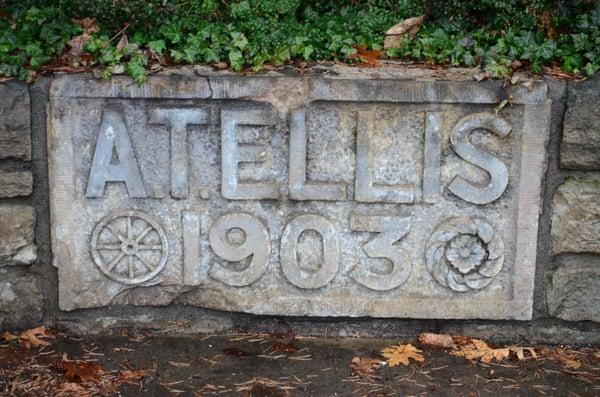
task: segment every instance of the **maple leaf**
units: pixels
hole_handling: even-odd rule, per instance
[[[510,354],[510,348],[498,348],[498,349],[490,347],[485,341],[478,339],[472,339],[471,343],[460,347],[458,350],[451,352],[452,355],[464,357],[471,360],[480,360],[484,363],[489,363],[494,360],[499,362],[507,358]]]
[[[371,380],[379,379],[375,372],[386,362],[377,359],[360,357],[353,357],[351,364],[351,369],[353,374]]]
[[[422,351],[418,349],[410,344],[400,344],[397,346],[392,346],[381,350],[381,354],[386,358],[391,368],[401,363],[407,367],[409,363],[409,358],[419,362],[424,362],[424,356],[422,355]]]

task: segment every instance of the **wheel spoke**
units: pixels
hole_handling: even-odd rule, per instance
[[[106,269],[108,272],[112,271],[112,270],[122,259],[125,255],[122,251],[111,263],[110,262],[106,268]]]
[[[130,240],[132,239],[132,218],[131,216],[127,216],[126,231],[127,235],[127,239]]]
[[[125,239],[125,237],[121,235],[118,231],[115,231],[111,225],[107,224],[106,225],[105,227],[116,237],[121,241],[124,241]]]
[[[121,244],[117,243],[113,244],[102,244],[97,246],[97,249],[102,250],[121,250],[122,248]]]
[[[162,249],[162,245],[145,245],[141,244],[139,245],[138,246],[138,250],[160,250]]]
[[[129,277],[130,279],[134,278],[135,274],[134,275],[133,257],[132,255],[128,255],[127,259],[128,261],[128,267]]]
[[[147,226],[142,232],[135,240],[136,242],[140,242],[153,228],[152,226]]]
[[[154,271],[156,268],[156,266],[154,266],[145,261],[141,256],[136,253],[135,255],[137,258],[139,260],[149,269],[152,271]]]

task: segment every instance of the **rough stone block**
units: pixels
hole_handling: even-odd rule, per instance
[[[37,257],[37,248],[34,242],[35,222],[35,211],[33,207],[25,205],[20,205],[2,204],[0,207],[0,266],[11,265],[24,265],[33,263]]]
[[[0,171],[0,198],[8,198],[31,195],[33,187],[33,177],[31,171]]]
[[[142,88],[121,77],[103,83],[81,75],[56,78],[50,90],[49,149],[51,216],[54,262],[59,272],[59,305],[66,310],[111,305],[167,305],[174,302],[221,310],[280,315],[527,319],[531,317],[538,221],[550,110],[545,83],[503,89],[501,82],[443,81],[407,77],[396,71],[381,80],[354,69],[351,75],[246,77],[220,73],[203,76],[176,75],[154,76]],[[497,114],[496,107],[510,94],[514,105]]]
[[[600,180],[594,179],[582,179],[568,178],[556,191],[553,198],[553,213],[551,235],[554,254],[573,252],[579,252],[600,253]]]
[[[552,275],[552,281],[548,287],[547,298],[549,311],[552,316],[571,321],[591,320],[600,322],[600,257],[588,255],[568,255],[557,258],[557,269]]]
[[[560,161],[563,168],[572,169],[600,169],[600,113],[597,106],[600,102],[600,73],[596,76],[582,83],[569,82],[568,101],[564,122]]]
[[[4,330],[14,328],[30,328],[40,325],[42,320],[44,303],[42,294],[33,275],[15,271],[17,269],[4,268],[0,268],[0,329]]]
[[[31,129],[30,98],[28,88],[26,84],[19,82],[10,82],[7,84],[0,84],[0,118],[0,159],[10,159],[31,160]]]

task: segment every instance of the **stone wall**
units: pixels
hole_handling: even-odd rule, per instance
[[[548,278],[547,297],[548,315],[570,321],[579,321],[583,320],[600,321],[600,172],[600,113],[598,106],[600,99],[600,75],[587,81],[569,84],[567,107],[564,118],[563,135],[560,150],[561,183],[554,192],[552,204],[552,225],[551,236],[554,259],[552,270]]]
[[[551,129],[546,151],[548,162],[543,185],[543,206],[538,228],[537,255],[533,301],[533,321],[371,319],[284,317],[259,316],[190,307],[176,299],[166,307],[146,307],[116,306],[67,312],[60,310],[58,299],[59,290],[57,270],[51,263],[47,144],[47,112],[52,76],[29,86],[18,82],[3,83],[0,88],[3,100],[0,104],[0,329],[32,327],[42,322],[50,326],[82,333],[109,332],[119,328],[138,327],[169,334],[231,331],[276,332],[290,325],[300,334],[353,335],[394,337],[410,336],[422,330],[471,334],[498,340],[526,340],[534,342],[573,343],[600,342],[600,246],[600,114],[596,108],[600,95],[600,75],[585,82],[546,81],[551,105]],[[211,96],[219,87],[209,87]],[[440,76],[424,76],[432,80]]]

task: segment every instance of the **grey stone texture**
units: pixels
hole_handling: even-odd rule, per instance
[[[38,285],[35,277],[31,274],[21,271],[23,269],[5,268],[0,268],[0,330],[16,328],[28,328],[40,325],[42,321],[44,304],[44,296]]]
[[[564,253],[593,253],[600,254],[600,180],[588,178],[570,178],[566,179],[564,183],[559,186],[554,195],[553,202],[552,228],[551,232],[553,252],[557,254]]]
[[[9,198],[32,195],[33,187],[33,177],[31,171],[4,171],[0,170],[0,198]]]
[[[387,70],[372,74],[351,69],[307,76],[243,76],[202,71],[203,75],[155,75],[141,88],[122,77],[100,82],[84,75],[55,78],[50,89],[48,134],[52,249],[59,276],[59,306],[64,310],[122,305],[145,306],[178,303],[212,309],[270,315],[431,318],[531,319],[537,231],[549,120],[549,102],[545,82],[504,87],[500,81],[474,82],[470,77],[457,81],[439,81]],[[513,105],[496,114],[496,106],[510,95]]]
[[[31,130],[30,99],[28,87],[24,82],[12,82],[0,84],[0,118],[0,160],[7,159],[31,160]]]
[[[0,204],[0,266],[13,265],[27,265],[32,263],[36,260],[37,254],[37,248],[34,242],[35,222],[35,211],[33,207],[27,205],[7,204]]]
[[[599,110],[600,98],[600,74],[596,74],[592,79],[579,83],[570,82],[569,86],[568,99],[568,105],[564,120],[563,139],[561,147],[561,167],[568,169],[600,169],[600,114]]]
[[[547,298],[550,315],[569,321],[577,321],[588,320],[600,322],[600,257],[589,255],[565,255],[557,259],[557,268],[552,275],[551,281],[547,293]]]

